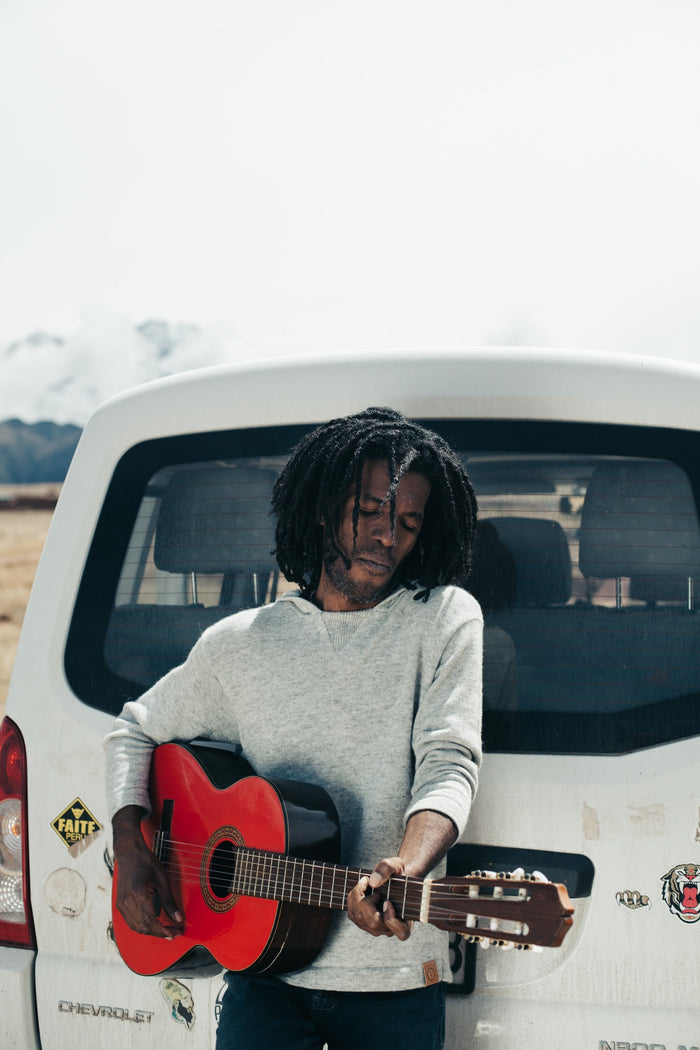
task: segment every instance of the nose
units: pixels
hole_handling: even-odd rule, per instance
[[[384,507],[381,511],[374,515],[372,519],[371,537],[385,547],[389,548],[394,545],[395,537],[395,533],[392,527],[390,515],[388,507]]]

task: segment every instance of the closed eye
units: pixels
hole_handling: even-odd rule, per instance
[[[409,533],[415,533],[419,532],[422,524],[422,516],[418,516],[414,519],[399,518],[399,523],[404,530]],[[365,518],[378,515],[377,514],[381,513],[385,504],[378,503],[377,506],[369,508],[360,504],[358,508],[359,516]]]

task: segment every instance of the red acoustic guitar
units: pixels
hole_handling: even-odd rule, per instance
[[[115,869],[112,906],[115,941],[125,962],[134,972],[148,976],[169,970],[218,969],[282,973],[306,967],[320,951],[334,910],[345,910],[347,893],[367,871],[338,865],[340,839],[337,815],[328,793],[314,785],[256,777],[248,763],[227,748],[216,745],[187,745],[168,743],[155,749],[151,772],[152,813],[142,823],[146,841],[167,869],[175,898],[185,918],[185,932],[171,941],[136,933],[127,926],[115,905],[119,871]],[[436,880],[394,876],[379,892],[389,897],[401,918],[426,922],[466,937],[519,947],[560,945],[572,921],[572,908],[564,885],[481,872],[463,877],[447,877]]]

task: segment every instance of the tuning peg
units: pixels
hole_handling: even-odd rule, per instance
[[[477,935],[468,934],[464,933],[460,933],[466,943],[472,944],[475,943],[479,943],[484,939]]]

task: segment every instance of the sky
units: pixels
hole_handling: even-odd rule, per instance
[[[249,356],[374,347],[525,344],[664,355],[700,361],[700,4],[695,0],[352,0],[146,0],[0,0],[0,348],[37,331],[82,338],[101,327],[137,325],[151,318],[213,331],[218,339],[212,361],[224,354]]]

